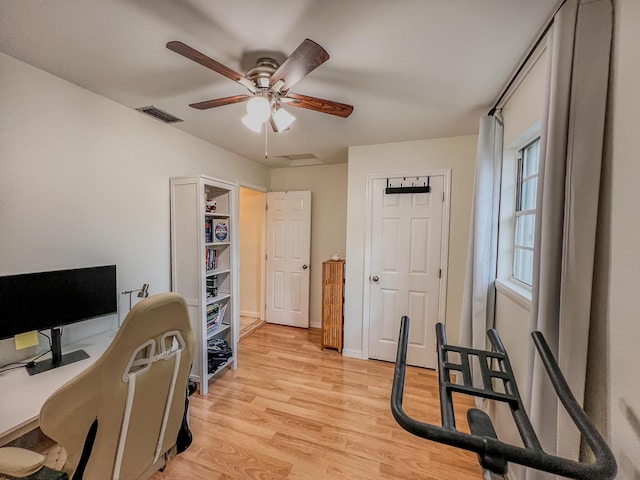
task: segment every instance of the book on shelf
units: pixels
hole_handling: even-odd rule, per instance
[[[207,322],[213,321],[214,317],[219,313],[219,309],[220,307],[219,303],[214,303],[212,304],[207,306],[206,310],[207,314]]]
[[[229,232],[228,219],[214,219],[213,226],[214,238],[216,242],[229,242]]]
[[[207,247],[205,254],[205,267],[207,271],[214,270],[217,268],[217,250],[214,248]]]
[[[216,297],[218,294],[218,275],[214,275],[206,278],[206,293],[207,297]]]
[[[213,307],[215,307],[211,309],[211,315],[209,312],[209,308],[207,310],[207,332],[210,332],[215,329],[219,327],[222,323],[226,310],[227,305],[225,304],[221,305],[216,303],[208,307]]]
[[[205,243],[212,243],[213,241],[213,219],[209,218],[205,218]]]

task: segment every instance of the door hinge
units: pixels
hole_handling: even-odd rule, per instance
[[[265,208],[268,212],[268,204],[265,204]]]
[[[442,269],[440,269],[439,272],[439,277],[437,278],[441,279],[442,277]]]
[[[445,200],[445,194],[443,191],[442,196],[442,201],[444,204]]]

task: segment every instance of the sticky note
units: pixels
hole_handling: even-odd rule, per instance
[[[15,341],[15,346],[16,350],[24,349],[30,347],[35,346],[39,344],[38,334],[37,331],[33,331],[17,335],[14,337]]]

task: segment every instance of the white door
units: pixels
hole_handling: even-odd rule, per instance
[[[372,201],[369,318],[369,357],[394,362],[396,355],[400,320],[403,315],[410,317],[410,325],[407,355],[407,364],[435,369],[436,356],[435,341],[435,325],[438,321],[441,266],[441,252],[444,199],[444,176],[430,176],[431,193],[409,194],[385,194],[386,179],[372,179],[371,196]]]
[[[266,321],[271,323],[309,328],[309,294],[310,260],[311,208],[311,191],[289,192],[271,192],[267,194],[267,235],[266,288],[267,292]]]

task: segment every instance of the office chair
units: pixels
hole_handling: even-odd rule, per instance
[[[184,297],[174,293],[166,293],[152,296],[140,302],[130,311],[111,344],[99,359],[76,377],[53,393],[43,406],[40,413],[40,427],[43,433],[63,447],[66,453],[66,460],[62,469],[72,479],[145,479],[164,467],[169,459],[175,455],[178,436],[185,425],[185,410],[188,380],[195,342]],[[16,466],[17,456],[29,456],[34,452],[13,450],[5,451],[0,447],[0,472],[3,472],[2,457],[9,457],[14,465],[5,465],[5,474],[25,476],[36,472],[43,459],[36,456]],[[35,473],[34,478],[48,478],[40,473]]]

